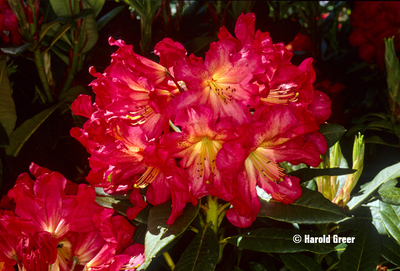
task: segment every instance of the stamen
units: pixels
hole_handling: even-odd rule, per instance
[[[232,95],[236,90],[235,88],[231,88],[231,86],[225,87],[227,88],[222,88],[216,81],[212,80],[206,82],[210,88],[210,92],[212,89],[216,95],[225,103],[223,104],[227,104],[232,101],[233,97],[233,95]]]
[[[160,169],[156,167],[150,166],[149,166],[143,174],[134,185],[135,188],[144,188],[151,184],[158,175],[160,171]]]
[[[248,158],[252,163],[259,173],[266,178],[268,182],[271,181],[276,182],[281,180],[285,175],[284,170],[276,163],[270,160],[265,156],[261,153],[259,151],[255,150],[256,151],[252,152]]]
[[[128,115],[125,117],[133,121],[131,124],[134,126],[136,125],[140,125],[146,122],[151,116],[151,115],[155,113],[154,109],[152,108],[148,105],[144,106],[136,106],[137,111],[132,111],[128,112],[132,115]]]
[[[262,98],[261,100],[266,103],[273,104],[287,104],[290,102],[295,102],[298,100],[299,94],[295,89],[298,85],[290,84],[284,84],[279,87],[279,88],[270,90],[268,95],[266,98]]]

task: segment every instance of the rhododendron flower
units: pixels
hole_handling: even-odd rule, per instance
[[[353,47],[359,46],[359,55],[364,61],[371,62],[377,61],[382,70],[384,67],[384,57],[385,47],[383,39],[394,36],[394,43],[396,51],[400,50],[399,34],[400,20],[400,2],[396,1],[355,1],[355,7],[350,16],[351,23],[354,29],[354,30],[348,39]]]
[[[51,172],[32,163],[29,171],[37,178],[34,182],[27,173],[21,174],[17,180],[15,187],[9,191],[8,196],[16,202],[15,215],[10,211],[6,211],[0,217],[0,235],[1,245],[0,260],[7,268],[17,264],[20,270],[57,270],[68,271],[80,266],[89,270],[118,270],[125,265],[131,266],[132,258],[142,259],[143,246],[137,244],[133,254],[125,252],[132,244],[132,238],[135,228],[123,216],[113,216],[114,211],[100,206],[95,201],[96,194],[93,188],[82,184],[77,187],[65,179],[59,172]],[[134,262],[138,265],[144,262],[138,260]]]
[[[91,74],[98,78],[91,83],[97,98],[92,105],[89,96],[81,96],[71,105],[74,113],[89,118],[82,128],[73,128],[70,134],[83,144],[91,155],[89,161],[92,169],[87,179],[94,186],[104,187],[106,193],[128,191],[134,207],[128,209],[127,215],[132,220],[146,205],[139,189],[147,187],[146,200],[155,206],[172,198],[172,212],[167,223],[172,224],[188,202],[195,204],[204,196],[214,196],[232,203],[233,208],[227,212],[229,218],[236,226],[247,227],[254,221],[260,207],[256,192],[256,185],[272,194],[273,198],[287,204],[292,202],[301,195],[298,179],[285,174],[277,163],[287,161],[297,164],[319,165],[319,155],[326,151],[326,141],[318,131],[318,126],[328,118],[330,113],[330,101],[325,94],[314,91],[315,72],[312,66],[312,59],[306,59],[299,67],[289,63],[293,54],[285,48],[283,43],[273,44],[268,32],[254,31],[255,15],[250,13],[238,17],[234,38],[223,26],[218,33],[219,41],[211,43],[204,60],[193,55],[186,57],[186,51],[180,43],[165,39],[155,46],[155,52],[160,58],[160,62],[156,63],[134,53],[132,47],[119,40],[109,39],[110,44],[120,47],[112,56],[111,65],[101,74],[91,68]]]
[[[232,187],[234,197],[231,201],[233,208],[227,211],[227,218],[235,225],[241,227],[249,227],[256,217],[261,205],[258,199],[256,189],[257,185],[271,195],[275,200],[289,204],[302,195],[298,178],[286,175],[278,163],[285,161],[295,164],[304,163],[318,167],[321,160],[319,151],[316,147],[317,144],[326,144],[323,138],[321,143],[313,144],[304,140],[303,135],[318,130],[318,126],[310,118],[311,113],[301,108],[282,106],[278,106],[259,108],[254,115],[259,120],[250,127],[246,127],[247,136],[243,136],[234,141],[225,143],[217,156],[217,167],[226,178],[233,180]]]
[[[21,41],[21,37],[18,31],[18,22],[17,18],[13,12],[8,5],[7,1],[5,0],[0,0],[0,36],[3,40],[3,41],[7,43],[10,42],[10,39],[7,32],[11,32],[12,42],[12,44],[17,46],[20,45]]]
[[[311,41],[309,37],[310,36],[303,35],[305,34],[298,33],[294,39],[284,47],[290,51],[300,51],[311,52],[314,50],[314,46]],[[325,16],[324,15],[323,13],[321,17]]]

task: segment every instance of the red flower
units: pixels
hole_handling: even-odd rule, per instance
[[[377,61],[382,70],[384,67],[384,57],[385,47],[383,39],[394,36],[394,43],[396,51],[400,51],[400,2],[396,1],[359,1],[355,3],[355,8],[350,15],[351,23],[354,28],[354,30],[349,39],[353,47],[359,46],[359,55],[364,61],[371,62]]]
[[[38,166],[32,163],[30,171],[38,179],[34,182],[27,173],[20,175],[14,188],[9,191],[8,196],[16,201],[15,216],[8,210],[0,217],[0,261],[8,267],[18,263],[20,270],[60,270],[64,271],[71,270],[71,265],[78,265],[95,270],[120,270],[111,268],[118,258],[119,268],[126,264],[131,265],[132,257],[137,257],[144,253],[138,249],[133,252],[138,254],[127,254],[126,250],[132,243],[132,237],[135,229],[123,216],[113,216],[113,210],[99,206],[95,201],[95,192],[93,188],[82,184],[78,186],[78,190],[74,192],[74,186],[60,174]],[[69,194],[65,192],[70,191],[74,194]]]
[[[20,45],[21,41],[20,42],[21,37],[18,31],[18,23],[17,18],[8,5],[7,1],[5,0],[0,0],[0,36],[3,40],[3,41],[7,43],[11,40],[10,39],[7,32],[11,32],[12,42],[12,44],[17,46]]]
[[[232,192],[234,196],[231,201],[233,208],[227,211],[227,218],[235,225],[239,227],[248,227],[255,219],[260,208],[260,203],[257,196],[256,185],[263,189],[278,201],[289,204],[302,195],[298,178],[287,176],[280,167],[279,163],[285,161],[295,164],[304,163],[314,166],[318,166],[321,160],[319,151],[315,145],[325,144],[326,151],[326,143],[324,139],[319,138],[322,142],[313,144],[304,139],[303,136],[319,129],[310,116],[310,112],[296,106],[278,106],[261,108],[253,114],[259,120],[250,127],[244,127],[245,133],[235,141],[225,143],[217,156],[217,168],[225,177],[232,180]]]

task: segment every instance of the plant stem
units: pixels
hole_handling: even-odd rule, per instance
[[[207,223],[211,222],[213,231],[217,234],[218,226],[218,198],[208,195],[207,198],[208,212],[207,210],[206,223]]]
[[[174,270],[175,266],[174,262],[173,261],[168,252],[164,252],[163,255],[167,263],[171,270]]]
[[[38,72],[43,88],[47,97],[49,103],[53,102],[53,100],[48,83],[46,74],[44,68],[42,55],[41,57],[40,49],[38,47],[34,52],[34,59]]]

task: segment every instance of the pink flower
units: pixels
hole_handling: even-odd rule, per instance
[[[59,173],[50,171],[46,168],[42,168],[32,163],[29,171],[37,178],[34,182],[26,172],[20,175],[14,188],[9,191],[8,196],[16,201],[15,216],[8,210],[0,217],[0,236],[1,244],[0,261],[7,266],[13,266],[16,262],[21,270],[45,270],[49,269],[67,271],[74,265],[78,265],[95,270],[120,270],[111,267],[118,258],[119,268],[127,263],[131,267],[130,261],[136,257],[142,258],[143,251],[135,250],[135,254],[126,253],[125,250],[132,245],[132,238],[135,228],[123,216],[113,216],[113,210],[99,206],[95,200],[96,195],[94,189],[83,184],[78,186],[78,190],[74,192],[74,186]],[[135,261],[138,265],[144,262]],[[67,190],[74,194],[66,193]]]
[[[310,112],[296,106],[278,106],[259,108],[254,115],[259,120],[251,126],[247,125],[243,128],[245,132],[242,136],[231,142],[224,143],[217,156],[217,168],[226,178],[232,180],[232,192],[234,196],[231,201],[233,208],[227,211],[227,218],[235,225],[239,227],[248,227],[255,219],[260,208],[260,204],[256,190],[256,185],[263,189],[278,201],[289,204],[302,195],[298,178],[287,176],[280,167],[279,163],[285,161],[295,164],[304,163],[314,166],[318,166],[321,160],[319,151],[314,144],[304,140],[303,136],[319,129],[310,116]],[[323,142],[326,150],[326,141],[322,138]]]

